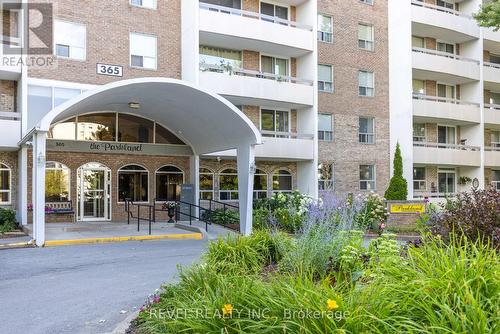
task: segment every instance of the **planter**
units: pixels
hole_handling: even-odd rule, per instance
[[[169,223],[175,223],[175,220],[174,222],[173,218],[175,215],[175,208],[173,207],[169,207],[167,213],[169,218],[170,218],[168,222]]]

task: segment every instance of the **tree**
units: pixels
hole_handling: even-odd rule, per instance
[[[480,26],[487,27],[492,27],[497,32],[500,28],[500,0],[493,0],[492,2],[486,3],[482,5],[480,11],[473,16],[478,22]]]
[[[403,162],[399,143],[397,143],[394,159],[394,170],[393,177],[391,178],[389,186],[385,193],[385,198],[388,200],[407,200],[408,190],[407,180],[403,176]]]

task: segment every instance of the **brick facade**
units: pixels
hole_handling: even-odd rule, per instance
[[[335,190],[342,194],[359,191],[359,165],[372,164],[376,166],[376,192],[384,193],[390,176],[389,165],[390,157],[388,87],[388,33],[387,0],[374,1],[373,6],[357,2],[338,0],[319,0],[318,5],[318,12],[333,17],[333,43],[318,43],[318,63],[333,65],[334,79],[334,93],[320,92],[318,112],[334,114],[334,142],[319,142],[319,162],[334,163]],[[375,145],[370,145],[358,143],[359,116],[375,117]],[[358,70],[373,71],[375,80],[375,97],[358,97]],[[375,43],[373,52],[364,50],[358,48],[358,23],[368,23],[374,26]]]
[[[0,80],[0,112],[16,112],[17,110],[16,100],[17,94],[17,82],[8,80]]]
[[[29,68],[29,77],[95,84],[104,84],[117,80],[115,77],[96,75],[96,63],[103,63],[123,66],[123,77],[117,79],[127,79],[141,77],[158,77],[181,78],[181,0],[157,1],[157,10],[142,8],[130,5],[128,1],[92,1],[89,5],[77,0],[54,1],[46,1],[54,4],[54,15],[55,19],[82,24],[86,25],[86,60],[82,61],[61,58],[57,58],[56,63],[57,68]],[[130,66],[129,37],[130,32],[155,35],[157,39],[157,70],[139,69]]]

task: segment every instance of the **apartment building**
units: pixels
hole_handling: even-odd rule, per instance
[[[390,77],[391,82],[390,89],[391,126],[391,143],[399,141],[402,145],[406,178],[413,181],[410,185],[415,198],[430,197],[443,198],[474,187],[482,188],[492,185],[499,189],[500,173],[500,152],[498,143],[500,132],[499,94],[500,88],[500,33],[488,28],[480,28],[472,16],[483,2],[478,0],[449,1],[437,0],[390,1],[389,11]]]

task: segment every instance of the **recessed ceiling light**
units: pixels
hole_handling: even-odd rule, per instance
[[[128,104],[129,108],[134,109],[139,109],[140,107],[140,103],[136,102],[129,102]]]

